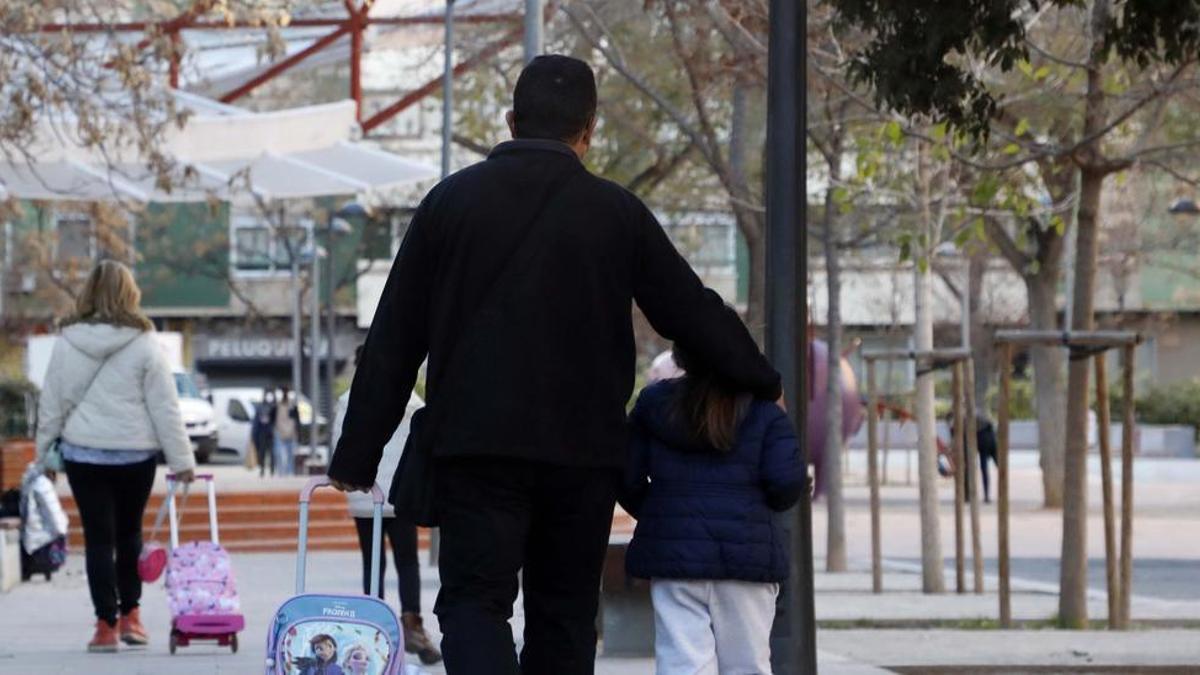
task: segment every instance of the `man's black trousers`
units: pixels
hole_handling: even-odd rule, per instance
[[[437,467],[437,498],[441,511],[439,568],[442,586],[435,607],[443,637],[442,648],[448,675],[591,675],[594,671],[599,586],[620,475],[613,469],[563,467],[540,462],[501,458],[456,458],[440,460]],[[525,634],[518,665],[509,621],[518,591],[518,572],[524,596]]]

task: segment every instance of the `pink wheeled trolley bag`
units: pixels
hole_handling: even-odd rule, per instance
[[[379,551],[381,546],[383,493],[377,485],[372,487],[372,496],[374,501],[370,585],[370,595],[348,595],[305,593],[305,583],[309,503],[313,492],[319,487],[331,485],[327,476],[311,479],[300,494],[299,537],[297,558],[295,594],[277,610],[268,631],[266,650],[266,675],[308,675],[312,673],[343,673],[347,675],[397,675],[403,671],[403,636],[401,624],[394,610],[378,598]]]
[[[200,474],[195,479],[206,481],[211,541],[179,542],[179,520],[174,498],[178,484],[172,475],[168,475],[167,509],[170,521],[170,550],[167,563],[165,584],[172,621],[169,648],[173,655],[179,647],[186,647],[194,641],[214,641],[236,653],[238,649],[237,635],[245,625],[236,588],[233,570],[229,554],[219,543],[215,487],[212,475]],[[185,484],[185,500],[188,488]]]

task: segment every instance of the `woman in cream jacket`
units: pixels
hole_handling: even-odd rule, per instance
[[[153,326],[140,309],[140,292],[128,267],[113,261],[103,261],[92,271],[52,352],[39,402],[37,443],[38,459],[52,477],[59,454],[79,510],[84,534],[88,583],[98,623],[88,651],[116,652],[118,639],[130,645],[144,645],[148,641],[138,610],[142,587],[136,566],[142,545],[142,518],[155,477],[157,453],[162,451],[171,470],[184,482],[192,481],[195,462],[180,412],[175,383],[167,357],[153,334]]]

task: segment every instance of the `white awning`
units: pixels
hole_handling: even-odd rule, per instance
[[[353,194],[366,195],[437,177],[437,168],[377,149],[366,142],[354,140],[357,129],[353,100],[263,113],[244,110],[178,92],[179,103],[194,113],[184,128],[170,132],[163,142],[164,149],[181,167],[189,167],[188,178],[168,191],[157,188],[155,178],[148,170],[131,161],[115,164],[101,160],[86,149],[71,146],[58,139],[45,141],[45,160],[32,165],[0,162],[0,195],[15,198],[68,201],[95,201],[118,198],[141,202],[175,202],[202,201],[212,198],[231,199],[252,194],[269,201]]]

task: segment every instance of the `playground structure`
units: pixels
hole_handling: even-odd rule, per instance
[[[1131,332],[1109,331],[1070,332],[1012,330],[996,332],[995,341],[998,348],[1001,383],[998,405],[998,517],[1000,593],[1000,624],[1004,629],[1013,625],[1011,617],[1008,474],[1011,367],[1014,346],[1050,346],[1068,349],[1071,360],[1094,359],[1096,378],[1095,388],[1099,422],[1099,443],[1104,517],[1108,627],[1114,630],[1129,630],[1132,580],[1133,450],[1135,418],[1134,387],[1135,348],[1141,341],[1141,335]],[[1109,400],[1105,354],[1113,348],[1121,348],[1123,355],[1122,372],[1123,397],[1121,530],[1119,568],[1115,528]]]
[[[1009,433],[1013,347],[1053,346],[1068,349],[1072,360],[1094,359],[1104,521],[1108,626],[1114,630],[1129,630],[1132,581],[1133,469],[1135,415],[1134,400],[1134,348],[1142,341],[1138,333],[1114,331],[1066,332],[1013,330],[996,332],[995,341],[999,352],[1000,390],[997,405],[997,502],[999,577],[998,582],[999,620],[1001,628],[1012,628],[1011,594],[1009,468]],[[925,351],[893,350],[863,352],[867,376],[868,410],[868,482],[870,490],[872,569],[873,592],[882,593],[882,566],[877,427],[881,412],[889,408],[879,402],[875,376],[877,361],[912,361],[926,370],[951,369],[953,429],[952,451],[955,486],[955,546],[956,592],[965,593],[963,517],[964,486],[967,486],[970,515],[974,592],[983,593],[983,563],[981,551],[978,496],[976,427],[972,355],[968,349],[963,348]],[[1111,349],[1122,349],[1122,390],[1123,402],[1120,548],[1118,552],[1113,486],[1109,390],[1105,354]]]
[[[967,499],[964,495],[964,480],[969,480],[969,496],[974,593],[983,593],[983,564],[980,535],[975,409],[972,358],[969,350],[960,348],[925,351],[896,350],[864,351],[862,355],[866,365],[868,402],[868,482],[870,493],[872,588],[874,593],[883,593],[882,565],[880,487],[878,452],[878,422],[881,408],[876,385],[876,364],[880,361],[914,361],[920,369],[931,371],[952,369],[952,404],[953,418],[952,461],[955,496],[955,576],[957,593],[966,593],[965,570],[964,505]],[[964,438],[966,443],[966,459],[962,462]]]

